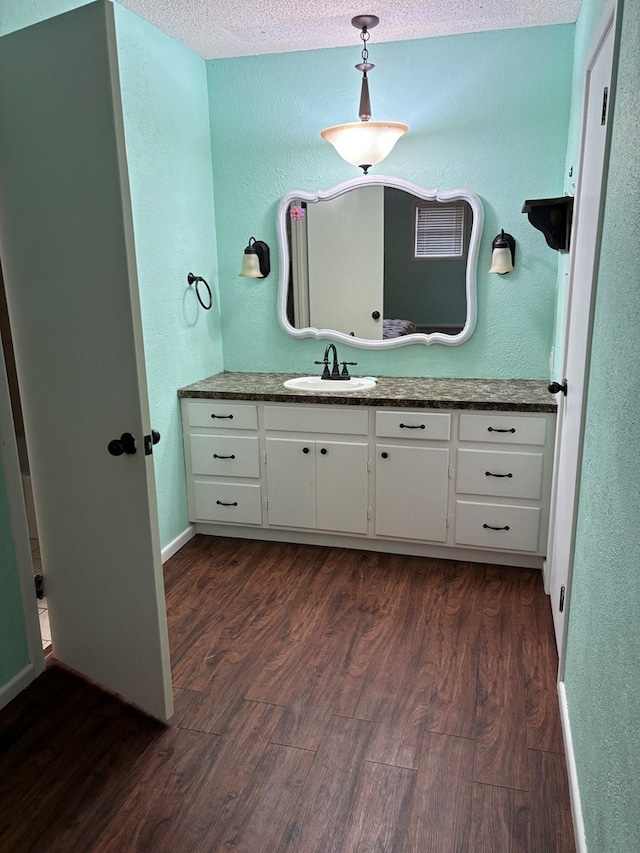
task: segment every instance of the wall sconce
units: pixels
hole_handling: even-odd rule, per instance
[[[251,237],[247,246],[244,251],[241,271],[239,275],[243,277],[266,278],[270,272],[270,250],[268,245],[262,241],[256,241],[254,237]]]
[[[492,243],[492,264],[489,273],[505,274],[514,270],[515,247],[516,245],[514,237],[506,232],[502,229],[500,234],[495,237]]]
[[[353,165],[358,166],[367,174],[370,167],[382,161],[392,150],[396,142],[408,129],[407,124],[387,121],[370,121],[371,111],[367,73],[375,67],[368,59],[367,43],[370,37],[368,31],[379,23],[379,18],[374,15],[361,15],[353,18],[351,22],[354,27],[361,29],[360,37],[363,43],[362,62],[354,67],[362,72],[361,93],[359,112],[360,121],[330,127],[320,132],[321,136],[333,145],[342,158]]]

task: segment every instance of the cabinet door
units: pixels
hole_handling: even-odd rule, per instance
[[[447,515],[449,448],[408,447],[378,444],[376,448],[376,500],[375,531],[377,535],[441,542],[445,542],[447,537],[446,519]]]
[[[316,501],[315,442],[295,439],[286,439],[266,438],[267,467],[266,465],[267,482],[268,514],[269,524],[290,527],[316,528]]]
[[[367,443],[328,441],[316,441],[317,518],[317,526],[320,530],[367,534],[368,526],[367,516],[368,502],[368,448]]]

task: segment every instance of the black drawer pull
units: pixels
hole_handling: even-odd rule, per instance
[[[485,523],[483,526],[484,529],[489,529],[497,531],[501,531],[502,530],[507,531],[511,528],[507,525],[503,527],[497,527],[489,525]]]
[[[487,477],[506,478],[512,478],[513,474],[512,473],[502,474],[497,474],[487,471],[486,470],[485,474]]]
[[[417,429],[425,429],[425,424],[415,425],[407,425],[403,423],[400,423],[400,428]]]
[[[506,433],[515,433],[517,429],[513,428],[507,429],[494,428],[490,426],[488,429],[489,432]]]
[[[214,453],[213,456],[214,459],[234,459],[236,458],[234,454],[228,455],[219,455]]]
[[[218,415],[212,412],[211,417],[213,419],[233,419],[233,414],[225,415]]]
[[[223,502],[217,499],[216,504],[220,506],[238,506],[238,502],[237,501],[231,502]]]

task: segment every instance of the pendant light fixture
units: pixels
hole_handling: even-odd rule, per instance
[[[362,72],[361,93],[359,115],[360,121],[330,127],[320,132],[321,136],[333,145],[342,158],[353,165],[360,166],[366,175],[370,167],[382,161],[392,150],[396,142],[408,129],[407,124],[387,121],[371,121],[371,108],[367,75],[375,66],[368,61],[368,52],[369,30],[379,24],[379,18],[374,15],[358,15],[351,20],[352,25],[361,30],[360,37],[363,43],[362,54],[362,62],[356,65],[356,69]]]

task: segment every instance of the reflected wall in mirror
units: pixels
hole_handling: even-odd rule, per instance
[[[390,348],[412,343],[458,345],[469,338],[476,324],[476,284],[478,249],[482,232],[483,212],[480,198],[466,188],[450,191],[428,190],[394,177],[369,176],[345,182],[330,190],[313,193],[292,190],[280,202],[277,221],[280,256],[278,320],[285,331],[295,337],[326,338],[365,348]]]

